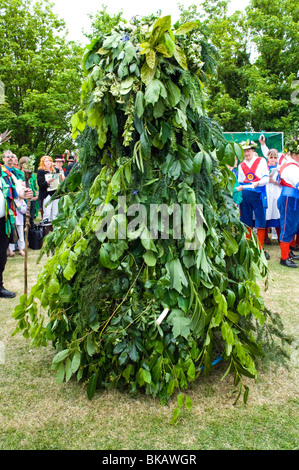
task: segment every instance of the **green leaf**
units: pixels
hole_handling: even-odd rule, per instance
[[[158,357],[151,371],[152,373],[152,379],[155,384],[157,384],[160,379],[162,375],[162,357]]]
[[[86,348],[88,355],[92,357],[95,354],[96,350],[95,344],[94,341],[92,333],[87,336],[86,344]]]
[[[57,353],[53,359],[52,363],[55,364],[56,364],[62,361],[68,357],[70,353],[69,349],[65,349]]]
[[[147,250],[143,257],[144,260],[147,265],[152,267],[156,265],[157,260],[152,250]]]
[[[187,59],[185,54],[181,48],[179,46],[175,45],[174,56],[179,64],[184,70],[188,70],[188,68]]]
[[[157,64],[156,62],[156,67],[152,68],[149,67],[147,63],[148,62],[145,62],[142,67],[141,70],[141,78],[142,82],[146,85],[149,85],[151,81],[152,81],[156,73],[157,69]]]
[[[71,365],[71,361],[69,357],[68,357],[65,364],[65,380],[67,383],[70,379],[72,375]]]
[[[203,158],[203,152],[199,152],[194,156],[193,163],[193,171],[198,174],[199,172],[200,174]]]
[[[63,271],[63,273],[64,277],[68,280],[71,280],[75,274],[76,272],[76,267],[73,261],[74,260],[69,259],[69,260],[66,266]]]
[[[194,21],[190,21],[192,22],[187,22],[179,26],[179,28],[175,31],[175,35],[183,35],[191,31],[195,28],[198,27],[198,22]]]
[[[174,338],[179,337],[177,336],[182,336],[187,339],[190,334],[191,330],[191,322],[190,318],[187,318],[182,310],[178,309],[175,309],[168,315],[167,319],[167,323],[171,325],[174,328],[172,329]]]
[[[144,382],[150,384],[152,380],[151,379],[151,374],[148,370],[144,369],[143,370],[143,376]]]
[[[188,410],[191,410],[193,405],[192,403],[192,399],[187,395],[186,396],[186,406]]]
[[[56,380],[57,384],[61,385],[64,379],[65,373],[65,367],[63,362],[61,362],[58,367],[56,371]]]
[[[181,170],[181,164],[179,160],[175,160],[172,166],[171,167],[168,172],[168,176],[173,178],[175,180],[180,176]]]
[[[156,79],[154,79],[147,85],[144,97],[146,104],[152,103],[150,104],[154,105],[157,102],[160,96],[160,95],[165,98],[166,98],[167,94],[167,92],[163,84],[160,80]]]
[[[135,110],[138,117],[141,118],[144,112],[144,97],[143,93],[139,90],[136,94],[135,103]]]
[[[182,408],[184,402],[184,398],[185,398],[183,394],[181,393],[180,393],[177,398],[177,403],[179,408]]]
[[[181,98],[181,92],[178,86],[171,80],[167,80],[166,85],[168,92],[168,98],[171,106],[174,107],[178,104]]]
[[[163,33],[171,29],[171,17],[172,16],[168,15],[157,20],[154,25],[153,28],[149,41],[152,46],[156,44]]]
[[[134,366],[131,364],[129,364],[125,369],[122,374],[126,381],[129,382],[130,376],[134,375],[135,369],[134,371]]]
[[[166,57],[168,57],[168,58],[172,56],[172,53],[171,55],[168,49],[167,49],[165,45],[161,44],[160,44],[155,47],[155,49],[156,51],[162,54]]]
[[[146,55],[146,61],[148,65],[151,69],[154,69],[156,66],[156,52],[152,49],[150,49],[148,53]]]
[[[60,290],[60,285],[57,279],[53,278],[55,279],[51,279],[51,280],[48,287],[48,292],[51,294],[55,294],[59,292]]]
[[[78,349],[74,354],[72,360],[71,367],[72,373],[75,373],[79,368],[81,361],[81,353]]]
[[[230,256],[237,253],[239,248],[238,249],[238,244],[237,242],[231,233],[226,230],[223,229],[222,232],[223,238],[224,236],[224,241],[223,246],[222,244],[223,249],[228,256]]]
[[[190,380],[194,380],[196,371],[195,368],[193,361],[192,361],[189,367],[187,372],[187,376],[188,376]]]
[[[166,263],[166,268],[168,272],[170,279],[170,285],[171,289],[176,289],[180,294],[182,290],[182,286],[187,286],[188,282],[183,270],[181,263],[179,259],[174,259],[176,260],[171,260]]]
[[[170,424],[175,424],[180,414],[181,409],[178,407],[176,407],[173,412],[172,417],[170,421]]]
[[[97,382],[98,377],[96,373],[94,373],[90,378],[87,387],[87,395],[89,400],[91,400],[92,399],[94,395],[96,390]]]

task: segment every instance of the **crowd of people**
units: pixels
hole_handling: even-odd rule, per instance
[[[236,183],[233,195],[233,199],[239,208],[240,220],[245,224],[247,231],[246,236],[248,240],[256,233],[260,250],[264,252],[266,259],[270,258],[263,246],[269,242],[269,230],[274,230],[279,241],[281,254],[280,263],[288,268],[297,268],[299,245],[299,138],[293,138],[287,145],[286,153],[280,153],[275,149],[268,149],[265,139],[262,135],[259,140],[263,157],[256,154],[257,144],[249,140],[241,143],[244,150],[244,158],[241,163],[235,158],[235,165],[231,170],[236,174]],[[58,214],[58,200],[53,197],[61,181],[66,178],[77,160],[77,152],[73,157],[67,149],[64,154],[53,158],[47,155],[42,156],[36,176],[33,172],[26,189],[25,184],[24,167],[28,161],[28,157],[22,157],[19,162],[17,156],[7,149],[3,154],[3,164],[0,168],[0,297],[10,298],[15,297],[15,293],[6,290],[3,285],[3,273],[8,256],[14,256],[17,247],[21,256],[25,256],[24,227],[28,200],[30,205],[30,225],[32,226],[40,210],[43,223],[51,224]],[[12,238],[12,232],[17,232],[18,238],[17,244]]]
[[[11,150],[5,150],[2,155],[3,163],[0,167],[0,297],[5,298],[13,298],[16,294],[4,288],[3,281],[3,274],[8,256],[13,257],[17,249],[20,256],[25,256],[25,229],[26,219],[25,215],[28,214],[30,218],[30,226],[32,227],[36,218],[40,211],[42,222],[50,226],[57,216],[58,212],[58,200],[53,197],[59,185],[68,175],[77,160],[78,156],[77,152],[72,156],[68,150],[63,154],[53,158],[47,155],[42,157],[36,175],[33,171],[26,187],[25,180],[25,169],[30,157],[21,157],[19,161],[17,156]],[[4,141],[3,134],[0,137],[0,143]]]
[[[268,242],[269,238],[268,234],[270,229],[274,229],[279,240],[281,253],[280,264],[290,268],[297,268],[299,256],[299,231],[299,138],[295,137],[286,144],[286,153],[280,153],[275,149],[269,149],[266,144],[263,134],[259,140],[264,157],[260,157],[256,152],[257,144],[249,140],[241,143],[244,150],[244,161],[236,162],[233,170],[236,176],[236,181],[233,197],[240,210],[240,219],[247,227],[247,239],[251,239],[253,230],[256,230],[259,246],[264,252],[267,259],[271,258],[264,249],[264,245]]]

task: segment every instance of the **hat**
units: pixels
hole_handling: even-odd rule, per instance
[[[240,143],[240,144],[243,149],[243,150],[250,149],[255,149],[259,146],[253,141],[250,141],[249,139],[246,141],[244,141]]]
[[[55,156],[54,159],[55,161],[59,161],[64,162],[64,160],[62,156],[60,154],[59,156]]]

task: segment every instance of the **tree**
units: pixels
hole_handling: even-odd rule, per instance
[[[249,74],[249,83],[248,87],[249,95],[248,105],[251,112],[252,127],[257,130],[281,130],[291,134],[299,118],[298,106],[291,101],[292,83],[298,76],[299,50],[299,3],[292,0],[252,0],[246,9],[247,21],[247,27],[250,32],[251,37],[256,46],[258,54],[253,67]]]
[[[267,274],[265,259],[254,239],[247,243],[243,224],[231,196],[235,178],[225,165],[234,162],[234,154],[243,155],[239,145],[227,143],[218,125],[206,116],[204,87],[199,77],[205,77],[203,54],[204,39],[198,31],[197,20],[172,26],[170,15],[162,18],[134,19],[131,24],[117,27],[108,34],[93,39],[83,60],[82,107],[72,118],[73,132],[80,148],[80,164],[65,181],[60,193],[61,214],[54,222],[54,231],[47,236],[44,252],[54,254],[46,264],[29,296],[23,295],[13,314],[18,324],[15,332],[21,332],[37,346],[52,341],[56,349],[53,365],[59,383],[74,376],[86,381],[88,397],[92,398],[97,387],[117,387],[133,393],[142,390],[165,401],[178,389],[185,389],[203,371],[208,374],[215,359],[225,360],[241,393],[243,376],[256,377],[256,358],[262,354],[272,317],[263,304],[256,278]],[[37,306],[37,301],[47,310],[47,321]],[[245,385],[245,400],[249,390]],[[183,220],[187,210],[188,222]]]
[[[209,99],[207,103],[209,115],[217,120],[222,126],[225,131],[283,131],[290,135],[298,119],[298,106],[291,101],[291,96],[294,91],[291,86],[297,76],[298,52],[298,21],[299,9],[297,3],[291,0],[284,1],[280,0],[268,1],[252,0],[244,13],[236,11],[232,16],[227,14],[228,1],[224,0],[202,1],[200,12],[194,4],[187,10],[181,7],[182,18],[199,18],[206,35],[215,46],[220,56],[217,68],[217,76],[211,76],[208,85]]]
[[[9,127],[12,131],[12,137],[10,147],[20,155],[35,153],[37,157],[47,153],[61,153],[67,146],[74,145],[71,139],[70,118],[78,107],[80,100],[80,94],[81,72],[80,68],[81,48],[73,42],[67,42],[64,35],[65,29],[65,23],[52,13],[51,4],[46,0],[34,3],[28,0],[0,0],[1,15],[0,20],[0,79],[4,85],[6,98],[4,104],[0,105],[0,127]]]

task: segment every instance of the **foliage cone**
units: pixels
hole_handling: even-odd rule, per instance
[[[162,18],[134,20],[132,24],[116,29],[109,35],[93,39],[83,58],[85,79],[82,85],[82,108],[72,119],[73,137],[78,141],[79,161],[60,190],[60,214],[54,223],[54,231],[47,236],[43,251],[51,254],[28,298],[23,297],[13,313],[18,322],[15,332],[21,331],[37,346],[53,342],[56,352],[53,362],[58,382],[67,381],[73,376],[87,384],[88,397],[92,398],[97,388],[117,387],[132,393],[141,390],[165,401],[178,389],[185,389],[201,372],[208,373],[214,361],[221,358],[235,377],[235,384],[241,384],[243,376],[256,377],[256,357],[262,354],[262,345],[257,340],[257,330],[268,320],[256,279],[267,274],[266,262],[254,238],[247,243],[243,225],[231,196],[235,178],[226,165],[234,162],[235,155],[242,159],[242,151],[239,146],[226,142],[219,127],[206,116],[204,82],[214,65],[213,50],[200,33],[198,21],[172,27],[170,15]],[[162,203],[169,216],[169,228],[165,213],[152,228],[151,223],[162,210]],[[190,225],[182,222],[184,214],[189,216]]]

